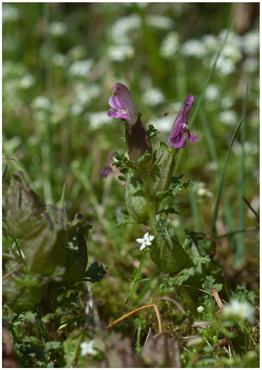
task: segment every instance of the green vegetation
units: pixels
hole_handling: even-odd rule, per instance
[[[259,32],[258,3],[3,3],[3,29],[3,165],[2,169],[3,189],[3,367],[26,367],[259,367],[258,277],[259,265],[259,143]],[[107,116],[112,85],[117,81],[124,83],[130,91],[138,113],[136,123],[128,131],[121,120]],[[190,134],[197,136],[195,143],[188,142],[183,149],[168,148],[165,144],[184,99],[191,94],[195,97],[189,121]],[[135,310],[115,325],[114,321]]]

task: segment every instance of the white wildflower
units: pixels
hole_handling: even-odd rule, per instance
[[[4,23],[8,22],[12,22],[16,21],[19,17],[19,10],[15,7],[11,5],[3,3],[2,8],[2,22]]]
[[[212,35],[213,34],[209,34],[202,37],[202,41],[208,51],[212,52],[217,51],[217,50],[219,47],[219,42],[216,36]]]
[[[133,46],[129,45],[119,45],[115,46],[110,46],[108,49],[108,54],[111,60],[117,61],[120,62],[124,61],[124,60],[132,58],[134,55],[134,50]]]
[[[218,89],[216,85],[214,84],[212,84],[208,86],[206,90],[206,100],[210,101],[214,101],[218,99],[220,94]]]
[[[184,56],[195,56],[193,57],[201,58],[206,55],[206,50],[204,45],[203,45],[201,41],[194,39],[189,39],[183,44],[181,50],[181,54]]]
[[[175,22],[170,18],[169,17],[152,14],[150,15],[148,15],[146,19],[148,25],[162,29],[163,29],[167,30],[172,28],[173,27]]]
[[[233,98],[228,96],[224,96],[221,100],[221,108],[224,109],[228,109],[232,107],[234,103],[234,99]]]
[[[124,45],[129,43],[129,37],[128,33],[131,31],[138,30],[136,29],[141,29],[142,23],[141,18],[137,15],[129,15],[129,16],[118,19],[113,25],[111,31],[111,36],[115,43]]]
[[[73,77],[88,77],[89,73],[90,74],[92,66],[93,66],[93,60],[89,59],[81,61],[75,61],[71,66],[69,70],[69,75]]]
[[[237,117],[236,112],[231,110],[227,111],[222,111],[219,115],[219,117],[220,121],[227,125],[232,126],[230,125],[235,125]]]
[[[20,81],[20,87],[23,89],[27,89],[29,88],[34,84],[35,80],[33,76],[29,74],[27,74],[23,76]]]
[[[259,68],[259,58],[248,58],[243,62],[242,67],[243,65],[243,71],[247,73],[249,73],[258,72]]]
[[[44,110],[50,110],[51,108],[51,103],[49,99],[47,97],[43,96],[37,96],[33,101],[32,103],[35,109]]]
[[[154,236],[150,236],[147,232],[142,239],[140,238],[136,239],[137,242],[141,244],[140,249],[141,251],[148,246],[149,246],[153,243],[150,242],[154,239]]]
[[[158,117],[154,117],[149,121],[149,125],[152,125],[157,129],[162,132],[170,132],[170,131],[172,127],[173,121],[172,123],[172,118],[168,117],[164,117],[160,118]]]
[[[51,22],[49,26],[49,31],[52,36],[56,37],[63,36],[67,31],[67,25],[65,23],[61,22]]]
[[[99,128],[106,124],[110,124],[112,121],[112,119],[111,118],[107,116],[107,112],[106,111],[103,111],[99,112],[86,113],[83,118],[89,123],[90,127],[95,128]]]
[[[68,63],[69,62],[68,57],[67,57],[64,55],[60,53],[55,53],[53,56],[52,60],[54,65],[55,65],[59,67],[63,68],[67,67]]]
[[[217,70],[223,75],[227,75],[231,74],[235,72],[235,67],[233,61],[228,58],[225,58],[222,56],[218,59],[217,64]],[[213,57],[211,61],[211,65],[213,65],[215,57]]]
[[[227,319],[246,319],[250,321],[251,322],[253,322],[254,318],[254,309],[249,303],[245,302],[240,302],[236,300],[232,300],[230,304],[225,306],[222,312],[224,318]]]
[[[175,32],[170,32],[164,39],[161,44],[160,49],[160,55],[167,58],[172,56],[178,51],[179,47],[179,34]]]
[[[82,356],[86,356],[87,354],[91,354],[91,355],[96,353],[96,350],[94,348],[94,342],[96,341],[92,340],[88,342],[83,342],[80,344],[81,350],[81,354]]]
[[[154,106],[161,103],[165,100],[165,98],[161,90],[154,88],[147,90],[144,94],[142,98],[145,103],[150,105],[153,106]]]
[[[260,46],[259,39],[259,31],[257,30],[253,30],[255,31],[251,31],[241,37],[241,46],[243,50],[246,54],[257,54],[259,51],[259,44]]]

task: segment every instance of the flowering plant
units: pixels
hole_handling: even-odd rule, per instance
[[[150,254],[152,259],[161,271],[174,273],[179,271],[188,264],[189,257],[181,245],[173,229],[167,219],[158,216],[160,202],[168,196],[175,195],[178,188],[181,190],[181,184],[172,181],[172,177],[175,164],[175,159],[179,149],[184,148],[187,140],[192,143],[195,142],[196,136],[190,135],[188,125],[190,112],[193,105],[193,95],[189,95],[185,100],[179,112],[166,142],[160,142],[157,148],[153,150],[150,138],[150,131],[146,131],[141,120],[141,113],[136,111],[135,106],[130,91],[123,83],[115,82],[112,87],[112,95],[109,99],[109,103],[112,108],[107,111],[108,116],[123,120],[125,127],[125,135],[127,150],[129,158],[126,158],[124,154],[115,153],[116,161],[113,165],[120,167],[125,170],[126,204],[127,210],[131,218],[135,221],[150,226],[153,236],[146,233],[143,238],[137,240],[141,245],[140,250],[148,250],[147,246],[150,246]],[[182,187],[187,188],[190,184],[184,183]]]

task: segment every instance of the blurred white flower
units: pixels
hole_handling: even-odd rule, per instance
[[[234,99],[233,98],[228,96],[224,96],[221,100],[221,108],[224,109],[228,109],[232,107],[234,103]]]
[[[206,184],[203,182],[196,182],[194,185],[193,189],[197,194],[200,198],[210,197],[214,196],[212,195],[214,194],[206,189]]]
[[[67,31],[67,25],[63,22],[51,22],[49,26],[49,31],[52,36],[56,37],[63,36]]]
[[[208,162],[207,164],[206,162],[205,169],[208,171],[217,171],[218,167],[218,164],[215,162]]]
[[[252,156],[258,154],[259,150],[259,148],[257,144],[251,143],[247,141],[247,142],[244,143],[244,150],[247,155],[251,155]],[[242,145],[238,140],[235,140],[233,145],[232,148],[233,153],[237,156],[241,155],[243,150]]]
[[[233,45],[237,47],[240,47],[241,45],[241,36],[240,36],[233,31],[231,30],[229,34],[228,35],[226,45]],[[229,30],[225,29],[221,31],[220,32],[218,36],[219,41],[220,39],[220,42],[223,42],[225,38],[228,31]]]
[[[128,34],[131,31],[137,30],[137,29],[141,28],[142,24],[141,18],[137,15],[130,14],[129,16],[118,19],[113,25],[111,29],[111,36],[115,43],[118,44],[129,44],[130,42],[130,38]]]
[[[67,67],[69,62],[68,57],[67,57],[64,55],[60,53],[56,53],[55,55],[54,53],[52,60],[54,65],[58,66],[59,67],[63,68]]]
[[[166,58],[173,56],[179,48],[179,34],[175,32],[170,32],[164,39],[161,44],[160,47],[160,55],[163,57],[168,57]]]
[[[136,239],[137,242],[141,244],[140,249],[141,251],[152,244],[151,242],[154,238],[154,236],[151,236],[147,233],[146,233],[143,238],[139,239],[141,238]]]
[[[244,72],[249,73],[258,72],[259,68],[259,58],[247,58],[243,63],[242,65],[243,69]]]
[[[254,320],[254,309],[249,303],[245,302],[240,302],[236,300],[232,300],[230,304],[225,306],[222,312],[222,317],[226,319],[242,319],[242,320],[246,319],[251,322],[255,321]]]
[[[242,58],[242,54],[240,49],[239,46],[231,44],[228,44],[227,46],[226,44],[222,51],[221,56],[221,57],[226,59],[229,58],[232,62],[236,63],[237,62]]]
[[[107,116],[107,112],[106,111],[102,111],[100,112],[87,113],[84,115],[84,119],[89,123],[90,127],[95,128],[99,128],[103,126],[105,124],[109,124],[113,121],[112,120],[111,118]]]
[[[82,105],[80,104],[76,104],[78,103],[74,104],[71,107],[71,114],[75,116],[80,115],[83,111],[84,109]]]
[[[218,99],[220,95],[218,88],[215,84],[212,84],[207,87],[205,96],[207,101],[213,101]]]
[[[50,101],[47,97],[43,96],[38,96],[33,100],[32,104],[35,109],[44,110],[50,110],[51,106],[51,102]]]
[[[259,32],[258,30],[254,30],[247,33],[241,37],[241,46],[243,50],[246,54],[257,54],[259,51],[259,45],[260,47],[259,38]]]
[[[111,60],[117,61],[120,62],[124,61],[125,59],[129,59],[133,57],[134,55],[134,50],[133,46],[129,45],[117,45],[115,46],[110,46],[108,49],[108,54]]]
[[[94,63],[92,59],[86,59],[88,60],[79,61],[75,61],[71,66],[69,70],[69,75],[73,77],[88,77],[89,73],[90,74],[93,63]]]
[[[169,117],[163,117],[161,118],[157,117],[154,117],[148,122],[161,132],[167,132],[169,133],[172,127],[174,120],[172,121],[173,120]]]
[[[230,59],[220,56],[220,57],[217,62],[217,66],[216,67],[218,72],[219,72],[223,75],[227,75],[231,74],[235,72],[235,68],[234,64]],[[215,58],[214,56],[211,60],[211,65],[213,65]]]
[[[19,10],[15,7],[11,5],[3,3],[2,6],[2,22],[4,23],[8,22],[12,22],[16,21],[19,17]]]
[[[154,106],[161,103],[166,99],[161,91],[161,90],[154,88],[150,89],[149,89],[143,94],[142,99],[145,103],[149,105]]]
[[[194,39],[189,39],[183,44],[181,50],[181,54],[184,56],[193,56],[199,58],[201,58],[206,55],[206,51],[205,47],[201,41]]]
[[[27,74],[23,76],[20,81],[20,87],[23,89],[27,89],[29,88],[34,84],[35,80],[33,76],[29,74]]]
[[[157,15],[155,14],[151,14],[146,17],[146,21],[148,25],[162,29],[163,29],[167,30],[172,28],[173,27],[175,23],[174,20],[168,17],[164,16]]]
[[[219,115],[219,117],[220,121],[227,125],[235,125],[237,119],[237,115],[235,111],[229,110],[227,111],[222,111]]]
[[[82,342],[80,345],[81,350],[81,354],[82,356],[86,356],[87,354],[91,354],[91,355],[96,353],[97,352],[94,348],[94,342],[96,341],[92,340],[88,342]]]
[[[211,34],[209,34],[202,37],[202,41],[207,51],[212,52],[217,52],[219,46],[219,42],[217,37]]]

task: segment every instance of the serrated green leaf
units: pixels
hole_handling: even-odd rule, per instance
[[[106,269],[109,267],[104,263],[98,266],[97,262],[93,262],[89,267],[84,276],[85,276],[85,279],[93,283],[98,282],[101,280],[106,273]]]

